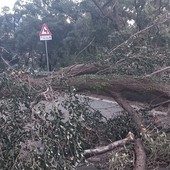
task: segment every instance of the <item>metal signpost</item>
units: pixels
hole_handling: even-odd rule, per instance
[[[46,24],[43,24],[43,25],[39,34],[40,38],[40,41],[45,41],[45,46],[46,54],[47,66],[47,70],[49,73],[49,66],[48,51],[47,42],[48,40],[52,40],[52,34],[48,28]]]

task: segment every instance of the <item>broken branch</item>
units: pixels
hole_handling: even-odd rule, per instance
[[[95,148],[97,149],[89,149],[84,151],[84,154],[83,154],[86,159],[93,156],[103,154],[109,151],[111,151],[115,148],[119,146],[122,146],[126,144],[127,142],[135,140],[134,139],[134,134],[130,132],[129,133],[126,138],[123,139],[112,143],[106,146]]]
[[[150,77],[157,74],[170,70],[170,66],[163,68],[154,72],[150,74],[145,76],[146,77]]]

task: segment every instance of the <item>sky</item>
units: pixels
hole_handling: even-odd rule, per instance
[[[5,6],[11,7],[9,8],[12,9],[14,5],[14,3],[17,1],[15,0],[0,0],[0,10],[1,12],[1,8]],[[80,2],[80,0],[75,0],[75,2]]]
[[[7,6],[11,8],[12,9],[14,4],[16,0],[0,0],[0,9],[5,6]]]

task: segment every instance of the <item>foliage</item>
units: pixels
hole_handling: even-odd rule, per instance
[[[39,32],[43,23],[47,23],[48,26],[53,35],[53,40],[48,42],[50,70],[55,70],[72,64],[83,63],[90,63],[94,62],[110,66],[110,70],[107,72],[119,75],[124,75],[143,76],[156,70],[170,65],[169,56],[170,37],[169,20],[169,14],[170,6],[169,1],[165,0],[158,1],[154,0],[120,0],[115,2],[108,0],[99,1],[91,0],[82,0],[77,2],[73,0],[31,0],[28,2],[21,0],[17,0],[11,12],[8,7],[4,7],[0,16],[0,48],[1,52],[0,61],[0,72],[15,70],[46,70],[46,60],[44,47],[44,43],[39,41]],[[137,134],[136,130],[130,116],[123,112],[118,117],[106,120],[99,112],[91,109],[86,101],[80,102],[75,94],[69,93],[66,100],[59,106],[54,105],[51,110],[45,111],[47,109],[44,104],[40,104],[38,109],[33,108],[33,103],[39,93],[34,87],[28,86],[29,83],[20,78],[21,74],[18,71],[17,74],[13,73],[1,75],[0,82],[0,147],[1,151],[0,158],[0,169],[70,169],[79,163],[84,149],[91,148],[101,145],[105,145],[116,140],[124,138],[129,131]],[[157,132],[143,138],[149,159],[147,163],[148,167],[153,166],[158,166],[157,162],[160,163],[169,163],[169,138],[168,134]],[[114,168],[121,169],[132,166],[132,152],[129,147],[125,152],[119,152],[111,154],[110,165],[110,169]],[[166,73],[160,78],[165,80],[169,79],[169,74]],[[101,89],[106,85],[102,83],[98,83],[96,88]]]
[[[105,132],[110,138],[110,140],[115,141],[125,138],[129,132],[131,132],[136,135],[139,133],[136,130],[135,125],[131,117],[128,113],[124,112],[121,112],[123,113],[119,113],[121,114],[112,119],[108,120],[108,125]]]
[[[125,170],[123,169],[129,170],[133,169],[133,151],[131,147],[127,148],[124,148],[127,150],[123,151],[118,151],[115,153],[111,153],[110,155],[109,166],[109,170]]]
[[[84,102],[80,102],[75,94],[68,95],[64,101],[58,105],[54,104],[50,110],[41,102],[36,107],[32,108],[32,103],[37,95],[34,90],[30,90],[24,83],[17,82],[15,78],[11,78],[5,74],[1,79],[0,89],[3,93],[9,91],[10,95],[3,98],[0,105],[0,145],[1,149],[0,162],[0,169],[38,169],[69,169],[79,162],[82,156],[83,150],[94,147],[100,144],[101,140],[101,129],[107,125],[102,116],[98,111],[91,110],[88,105],[86,99]],[[10,89],[15,89],[15,91],[10,91]],[[100,123],[102,127],[98,127]]]
[[[168,166],[170,162],[169,161],[170,156],[169,154],[170,148],[169,146],[170,138],[169,134],[167,134],[158,130],[154,130],[154,134],[153,132],[153,128],[152,131],[148,131],[143,137],[143,139],[146,151],[147,159],[147,169],[157,169],[162,166],[165,167],[167,167]],[[119,170],[123,170],[125,169],[129,170],[133,169],[134,161],[135,157],[134,156],[133,145],[129,145],[131,146],[126,147],[122,150],[120,150],[118,149],[117,151],[113,152],[109,155],[109,170],[115,170],[115,169]],[[104,165],[104,163],[101,164]]]
[[[169,155],[170,148],[169,144],[170,140],[170,136],[164,132],[157,130],[157,132],[150,134],[149,134],[144,137],[145,141],[145,144],[148,156],[147,159],[148,157],[147,161],[148,167],[152,168],[154,165],[154,167],[158,167],[162,165],[165,166],[170,164],[169,157],[170,159],[170,153]]]
[[[67,100],[62,103],[63,107],[68,111],[68,120],[66,120],[63,112],[59,108],[59,106],[54,106],[50,112],[46,112],[43,104],[39,106],[38,110],[36,112],[31,106],[30,95],[28,89],[23,85],[19,85],[14,82],[14,80],[11,81],[5,78],[1,80],[1,90],[11,88],[11,82],[15,85],[15,89],[18,90],[14,95],[10,95],[9,99],[2,99],[0,107],[1,116],[0,123],[1,121],[0,136],[1,156],[0,168],[3,169],[31,169],[70,169],[80,159],[82,151],[91,145],[83,140],[85,129],[81,122],[89,119],[89,117],[85,115],[90,111],[84,105],[80,103],[75,96],[69,96]],[[95,118],[94,123],[96,127]]]
[[[127,113],[123,112],[115,117],[108,119],[102,116],[100,112],[89,107],[89,99],[81,100],[73,93],[69,93],[62,98],[63,102],[56,103],[61,100],[59,95],[54,101],[42,101],[33,107],[33,103],[37,95],[36,91],[33,87],[29,87],[25,81],[19,82],[17,78],[4,74],[1,78],[0,85],[0,91],[3,92],[0,105],[0,147],[1,151],[0,158],[0,169],[62,169],[70,169],[79,164],[82,159],[82,154],[85,149],[94,148],[98,146],[106,145],[117,140],[125,138],[129,131],[135,134],[137,133],[131,117]],[[169,139],[169,135],[158,131],[153,131],[154,127],[151,125],[143,139],[147,153],[148,160],[147,165],[149,167],[155,167],[162,163],[167,164],[169,163]],[[112,169],[130,169],[133,165],[133,143],[132,145],[128,145],[122,150],[119,149],[109,153],[109,157],[108,162],[100,162],[100,166]],[[148,117],[147,112],[143,113],[143,115],[149,128],[152,119]],[[52,106],[49,109],[50,102]]]
[[[32,0],[26,3],[20,0],[16,0],[12,14],[7,7],[3,7],[3,15],[0,16],[1,29],[0,40],[0,46],[6,49],[8,52],[2,50],[2,55],[12,65],[21,63],[27,65],[27,59],[30,58],[34,59],[36,64],[36,68],[46,69],[45,66],[46,61],[45,56],[44,43],[39,41],[39,32],[43,23],[47,23],[48,26],[53,34],[53,40],[48,42],[50,69],[53,70],[76,63],[103,62],[108,64],[108,60],[113,69],[111,70],[120,74],[126,74],[130,75],[135,74],[139,76],[149,73],[160,67],[169,65],[168,58],[170,40],[169,31],[169,25],[168,21],[162,24],[155,25],[153,28],[140,34],[124,47],[110,53],[110,49],[112,49],[128,39],[132,35],[138,31],[142,30],[156,22],[160,22],[159,20],[162,14],[166,13],[169,9],[169,3],[165,0],[160,3],[154,0],[136,1],[138,0],[128,1],[117,1],[114,7],[110,1],[103,1],[98,4],[108,11],[108,15],[113,15],[112,20],[103,14],[93,0],[83,0],[78,2],[66,0],[62,1],[48,0]],[[1,67],[3,70],[8,67],[0,59]],[[110,11],[111,7],[114,10]]]

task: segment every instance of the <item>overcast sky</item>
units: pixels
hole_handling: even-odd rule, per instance
[[[4,6],[10,6],[8,7],[13,8],[13,6],[16,0],[0,0],[0,8],[2,8]]]

